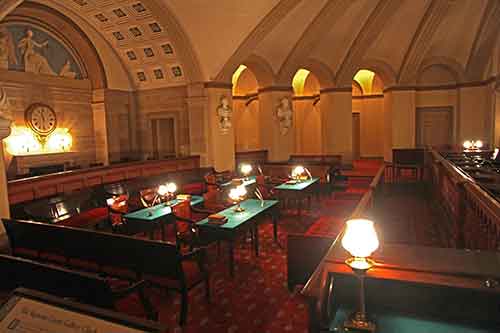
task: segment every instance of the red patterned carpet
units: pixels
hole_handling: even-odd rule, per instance
[[[336,235],[366,189],[368,182],[351,182],[347,191],[343,193],[338,193],[328,198],[323,197],[320,201],[313,204],[310,210],[304,212],[300,220],[294,210],[284,210],[279,223],[279,247],[274,241],[272,235],[272,225],[268,223],[261,224],[259,232],[260,244],[260,255],[256,258],[251,249],[250,242],[245,239],[240,239],[235,253],[235,278],[230,278],[228,270],[227,250],[223,248],[219,257],[215,249],[210,249],[208,257],[211,280],[211,303],[207,305],[204,295],[204,285],[199,286],[190,292],[187,325],[181,329],[178,325],[178,318],[180,311],[180,298],[178,294],[156,289],[149,290],[148,294],[159,311],[160,321],[170,328],[169,332],[224,332],[231,333],[260,332],[264,333],[295,332],[307,332],[308,322],[307,308],[303,298],[296,292],[288,292],[287,285],[286,257],[287,253],[286,244],[287,233],[306,233],[310,235]],[[140,314],[140,309],[135,309],[127,302],[125,312]],[[376,165],[371,161],[361,170],[372,172]]]
[[[286,233],[303,233],[315,222],[330,226],[330,234],[335,235],[341,227],[345,219],[355,207],[359,195],[347,198],[324,198],[319,202],[313,204],[311,210],[305,212],[301,220],[295,215],[293,210],[285,211],[279,222],[279,247],[274,241],[272,235],[272,225],[268,223],[261,224],[259,232],[260,242],[260,252],[257,258],[251,250],[250,242],[244,239],[239,240],[235,255],[235,278],[230,278],[228,270],[226,248],[222,249],[219,257],[215,248],[209,251],[209,270],[211,274],[211,304],[206,304],[203,284],[192,290],[189,295],[189,305],[187,325],[181,329],[178,325],[178,318],[180,311],[180,298],[177,293],[168,293],[163,290],[155,289],[149,290],[148,293],[160,315],[160,322],[170,327],[169,332],[226,332],[230,333],[261,332],[307,332],[308,322],[307,308],[302,297],[297,293],[290,293],[287,288],[286,255]],[[141,315],[142,311],[128,303],[120,306],[125,313]]]

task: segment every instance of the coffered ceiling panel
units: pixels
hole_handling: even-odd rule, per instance
[[[177,55],[176,49],[171,40],[168,28],[162,25],[158,20],[158,13],[154,13],[142,2],[138,0],[64,0],[65,3],[82,16],[93,26],[104,35],[107,40],[117,51],[122,61],[128,69],[137,88],[146,89],[185,84],[186,80],[181,62]]]

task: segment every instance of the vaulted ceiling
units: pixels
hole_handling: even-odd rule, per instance
[[[354,75],[359,68],[369,68],[378,72],[387,83],[412,84],[418,81],[418,76],[422,69],[434,65],[446,66],[461,81],[483,80],[497,71],[500,12],[500,0],[235,0],[53,0],[58,6],[79,16],[103,36],[123,64],[135,89],[147,89],[210,80],[230,82],[232,74],[240,64],[248,64],[259,80],[259,71],[268,75],[266,84],[289,85],[298,68],[310,68],[318,77],[322,85],[349,86]],[[48,4],[52,1],[32,0]]]

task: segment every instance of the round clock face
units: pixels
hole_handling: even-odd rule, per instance
[[[26,121],[29,127],[39,135],[47,135],[56,129],[57,122],[56,113],[49,106],[41,104],[34,104],[28,108],[25,115]]]

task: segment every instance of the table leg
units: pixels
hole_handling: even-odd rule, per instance
[[[233,277],[234,277],[234,240],[232,239],[230,239],[228,243],[229,263],[230,276]]]
[[[253,228],[254,238],[255,255],[258,257],[259,255],[259,240],[258,229],[258,225],[259,224],[255,223]]]
[[[149,231],[149,236],[150,240],[154,240],[154,228]]]

